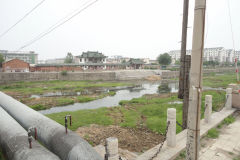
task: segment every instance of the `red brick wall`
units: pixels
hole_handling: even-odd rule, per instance
[[[36,66],[31,68],[31,72],[54,72],[69,71],[81,71],[83,70],[81,66]]]
[[[4,72],[12,72],[10,71],[15,72],[22,72],[26,70],[29,70],[30,65],[27,63],[21,60],[17,59],[13,59],[13,60],[8,61],[4,63],[3,63],[2,67]]]

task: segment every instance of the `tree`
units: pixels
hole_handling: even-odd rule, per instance
[[[0,67],[2,67],[2,63],[4,62],[4,59],[2,54],[0,54]]]
[[[162,65],[169,65],[170,64],[172,60],[171,61],[171,56],[167,53],[163,53],[165,54],[160,54],[157,59],[158,63]]]
[[[73,63],[73,57],[72,53],[67,53],[67,55],[65,59],[64,63]]]

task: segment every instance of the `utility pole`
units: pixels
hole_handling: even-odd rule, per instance
[[[187,36],[188,20],[188,16],[189,0],[184,0],[183,9],[183,13],[182,28],[182,32],[181,49],[181,53],[180,66],[179,85],[178,97],[181,99],[184,99],[182,111],[183,111],[182,118],[182,125],[185,130],[187,127],[187,123],[188,105],[188,100],[189,94],[188,87],[187,87],[189,84],[188,78],[188,74],[189,70],[187,70],[188,66],[190,65],[190,61],[188,60],[187,62],[186,54]],[[187,63],[189,64],[186,64]]]
[[[201,95],[202,89],[202,73],[204,42],[205,20],[205,18],[206,0],[195,0],[194,21],[193,37],[192,48],[191,69],[190,74],[190,90],[189,97],[188,120],[187,140],[186,149],[186,159],[189,160],[198,160],[199,156],[200,142],[200,121],[201,101],[202,93]]]

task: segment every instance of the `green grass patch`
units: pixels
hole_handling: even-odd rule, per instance
[[[108,94],[110,96],[112,96],[116,95],[116,92],[114,91],[109,91]]]
[[[217,127],[219,129],[221,129],[223,125],[228,125],[234,122],[235,121],[235,117],[234,117],[231,115],[229,116],[222,121]]]
[[[48,109],[47,108],[47,107],[41,104],[36,104],[29,107],[37,111],[42,110]]]
[[[179,123],[182,123],[182,104],[169,104],[169,102],[180,101],[183,100],[178,99],[176,94],[169,94],[168,96],[161,98],[158,97],[144,96],[127,101],[121,101],[119,106],[108,108],[103,108],[91,110],[82,110],[74,112],[60,113],[49,115],[49,117],[58,122],[63,124],[63,118],[65,114],[72,114],[76,117],[74,121],[75,125],[74,129],[83,126],[96,123],[102,125],[108,125],[112,124],[117,125],[124,127],[129,127],[133,128],[138,127],[145,127],[155,132],[164,133],[166,128],[167,122],[167,108],[176,108],[176,118]],[[216,111],[221,108],[225,100],[225,96],[224,92],[214,91],[204,91],[202,98],[202,116],[204,111],[204,99],[207,94],[213,95],[213,102],[213,110]],[[177,134],[182,130],[180,126],[177,125]],[[83,121],[82,117],[86,118]],[[60,119],[57,117],[61,117]]]
[[[41,94],[50,92],[65,91],[73,91],[71,92],[83,91],[84,89],[93,88],[111,87],[124,86],[130,86],[134,85],[130,83],[118,82],[96,81],[65,81],[53,80],[55,81],[51,81],[31,82],[19,82],[11,83],[3,85],[0,86],[0,90],[4,92],[4,91],[21,93],[21,94],[26,95],[37,94]]]
[[[208,74],[203,76],[203,86],[206,86],[216,88],[220,87],[225,88],[231,83],[237,83],[236,76],[236,74],[234,73],[230,73],[230,72],[228,73],[224,73],[223,75],[219,74],[211,73],[213,74]]]
[[[113,124],[113,120],[108,116],[107,116],[109,112],[108,108],[99,108],[101,109],[87,110],[81,110],[73,112],[65,112],[53,114],[47,115],[50,118],[54,120],[63,125],[64,125],[64,117],[69,114],[72,116],[72,122],[73,120],[72,126],[70,126],[68,127],[72,130],[76,130],[78,127],[85,126],[92,124],[106,125],[110,125]]]
[[[92,101],[96,99],[95,97],[82,96],[78,96],[80,97],[77,97],[77,101],[81,103]]]
[[[223,124],[229,125],[230,124],[234,122],[235,120],[235,116],[234,118],[231,114],[230,116],[224,119]]]
[[[211,129],[210,129],[207,134],[208,139],[209,138],[213,138],[214,139],[219,137],[219,131],[215,128]]]
[[[70,98],[58,98],[57,100],[57,104],[55,105],[60,106],[69,105],[70,104],[74,104],[74,100]]]

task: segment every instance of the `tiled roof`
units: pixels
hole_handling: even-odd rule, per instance
[[[87,52],[83,52],[82,55],[78,56],[80,58],[93,58],[91,57],[98,58],[106,58],[106,56],[105,56],[101,53],[97,52],[89,51]]]

